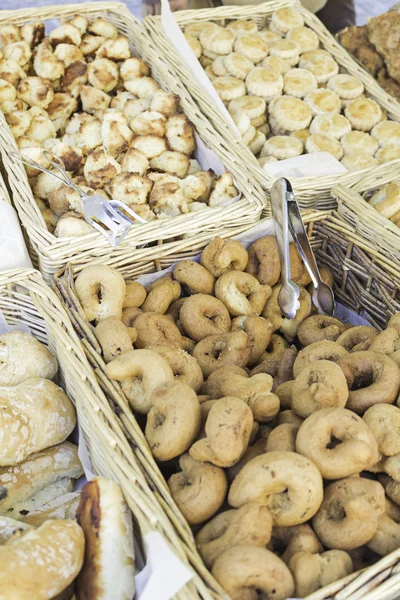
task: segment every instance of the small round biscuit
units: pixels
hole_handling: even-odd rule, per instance
[[[227,73],[239,79],[245,79],[250,72],[254,67],[254,63],[241,54],[234,52],[227,55],[224,59],[224,65]]]
[[[345,115],[353,128],[362,131],[370,131],[380,120],[382,116],[382,112],[380,107],[373,99],[363,97],[352,101],[345,109]]]
[[[249,96],[248,95],[232,100],[229,104],[228,110],[232,114],[237,111],[243,111],[252,119],[259,117],[266,113],[266,102],[262,98],[255,96]]]
[[[229,77],[218,77],[212,82],[218,94],[222,100],[229,101],[242,96],[246,95],[246,87],[243,81],[239,79],[227,76]]]
[[[266,138],[265,134],[259,131],[256,131],[255,135],[251,142],[250,142],[248,146],[251,151],[255,156],[259,155],[266,141]]]
[[[301,141],[293,137],[285,136],[273,136],[268,139],[264,145],[261,152],[261,156],[272,156],[280,160],[291,158],[301,155],[303,151],[303,145]]]
[[[351,131],[351,126],[348,120],[343,116],[339,114],[330,114],[326,115],[320,115],[314,118],[310,127],[310,134],[316,134],[321,133],[332,136],[337,139],[341,139],[345,134]]]
[[[267,28],[265,28],[258,32],[258,33],[266,42],[269,45],[273,42],[282,38],[282,34],[280,34],[276,32],[274,32]]]
[[[341,162],[349,171],[356,171],[368,168],[378,165],[379,161],[374,157],[370,154],[366,153],[361,153],[350,153],[345,155]]]
[[[392,145],[387,145],[380,148],[377,152],[375,156],[379,162],[384,163],[394,160],[400,159],[400,144],[394,144]]]
[[[278,160],[276,157],[270,156],[263,156],[265,157],[260,157],[257,159],[259,163],[262,168],[266,165],[273,162],[278,162]]]
[[[335,92],[340,98],[348,100],[354,99],[363,94],[364,90],[364,86],[362,82],[354,76],[346,74],[338,74],[333,77],[329,80],[327,84],[327,88]]]
[[[293,8],[289,7],[287,8],[283,8],[276,10],[273,14],[270,22],[270,26],[271,30],[281,33],[285,34],[291,29],[304,26],[304,20],[300,12]]]
[[[263,66],[261,67],[274,70],[283,75],[291,69],[291,65],[286,61],[276,56],[268,56],[257,66]]]
[[[380,146],[393,145],[400,144],[400,123],[395,122],[387,120],[388,121],[383,121],[374,126],[371,131],[371,135],[375,138]]]
[[[241,54],[247,58],[253,63],[256,64],[260,62],[267,56],[268,52],[268,45],[261,36],[257,34],[245,35],[241,35],[236,38],[234,45],[234,51]]]
[[[204,70],[210,80],[211,81],[215,80],[217,77],[214,72],[212,68],[212,65],[208,65]]]
[[[197,39],[189,34],[185,33],[184,36],[186,40],[193,52],[197,59],[199,59],[202,53],[202,46],[198,39]]]
[[[245,34],[249,35],[257,33],[257,25],[255,21],[249,20],[238,19],[230,22],[226,27],[226,29],[230,30],[236,37]]]
[[[297,42],[287,39],[284,39],[271,43],[269,50],[270,55],[283,59],[292,66],[296,65],[299,61],[299,57],[300,47]]]
[[[199,39],[202,32],[206,29],[213,29],[217,27],[216,23],[204,21],[200,21],[187,25],[184,30],[184,33],[190,35],[195,38]]]
[[[301,59],[300,57],[299,67],[309,70],[313,73],[319,83],[324,83],[339,72],[339,68],[338,64],[326,50],[318,49],[302,54]]]
[[[259,96],[265,98],[271,98],[281,94],[283,89],[283,77],[277,72],[260,67],[256,67],[250,72],[246,78],[246,84],[248,92],[256,96]]]
[[[267,117],[265,113],[259,117],[255,118],[256,119],[251,119],[251,124],[257,129],[263,125],[266,124],[267,120]]]
[[[232,118],[241,135],[245,135],[245,134],[251,125],[251,121],[249,116],[244,112],[238,110],[232,114]]]
[[[284,76],[284,86],[283,90],[285,94],[294,96],[298,98],[303,98],[312,91],[318,89],[318,84],[314,76],[311,72],[304,69],[294,68],[287,72]]]
[[[304,144],[310,135],[309,127],[305,129],[292,132],[291,131],[290,136],[295,138]]]
[[[245,145],[249,146],[254,139],[254,138],[256,134],[256,128],[250,124],[247,130],[242,135],[242,140]]]
[[[343,149],[339,141],[331,136],[324,134],[313,134],[307,138],[305,146],[308,153],[321,152],[327,152],[333,155],[337,160],[341,160],[343,156]]]
[[[343,136],[340,140],[345,154],[353,153],[357,153],[359,152],[374,155],[378,149],[378,143],[372,136],[367,133],[353,130]]]
[[[217,54],[218,55],[226,55],[232,52],[235,37],[233,33],[227,29],[218,26],[214,28],[206,28],[200,35],[200,42],[204,49]]]
[[[316,116],[328,114],[339,114],[341,111],[341,101],[339,96],[333,91],[324,88],[320,88],[311,92],[303,99],[311,109],[313,116]]]
[[[307,27],[302,26],[300,27],[296,27],[290,30],[287,34],[286,38],[297,43],[300,48],[300,54],[317,49],[318,49],[319,45],[319,41],[318,37],[314,31]]]
[[[225,65],[225,56],[220,56],[214,60],[211,66],[211,68],[216,77],[222,77],[231,75],[231,74],[228,70]]]
[[[307,128],[311,122],[312,114],[310,109],[305,102],[297,98],[290,96],[283,96],[274,101],[273,107],[269,107],[271,116],[274,118],[278,126],[289,131],[294,131]]]

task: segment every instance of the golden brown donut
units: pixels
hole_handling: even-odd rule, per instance
[[[323,497],[323,487],[322,478],[316,466],[308,459],[298,454],[291,452],[268,452],[253,459],[244,466],[231,485],[228,496],[228,501],[231,506],[237,508],[249,502],[257,502],[268,507],[273,517],[274,524],[278,526],[289,526],[296,525],[306,522],[319,510]]]
[[[274,527],[272,537],[273,547],[276,542],[284,545],[286,548],[280,558],[287,564],[288,564],[292,556],[298,552],[308,552],[314,554],[321,552],[323,548],[317,537],[308,523],[290,527]]]
[[[296,452],[296,437],[299,428],[293,424],[287,423],[279,425],[273,429],[268,437],[266,444],[266,452]]]
[[[376,336],[372,341],[371,345],[369,349],[372,351],[385,354],[390,356],[396,352],[400,350],[400,328],[389,327],[389,328],[383,331]]]
[[[276,422],[276,426],[286,423],[292,424],[298,427],[302,426],[301,425],[304,421],[301,417],[297,416],[292,410],[283,410],[283,411],[279,413]]]
[[[300,427],[296,439],[296,451],[314,462],[325,479],[341,479],[358,473],[376,464],[380,457],[377,443],[372,433],[362,419],[350,411],[344,408],[327,408],[316,411],[307,418]]]
[[[232,320],[231,327],[231,332],[242,330],[248,335],[251,350],[248,365],[251,366],[257,363],[257,362],[266,350],[271,341],[272,329],[271,323],[267,320],[257,315],[242,315],[244,316],[239,316]]]
[[[165,314],[170,317],[178,328],[182,335],[186,333],[180,320],[180,312],[183,305],[187,298],[183,297],[171,303],[166,313]]]
[[[216,560],[212,569],[212,574],[224,589],[232,600],[255,600],[258,589],[263,597],[278,600],[285,600],[293,596],[294,590],[294,583],[291,573],[283,561],[270,551],[262,547],[243,545],[235,545],[222,553]]]
[[[126,285],[122,276],[117,270],[105,265],[92,265],[83,268],[75,281],[75,289],[84,312],[88,321],[99,321],[110,316],[114,316],[121,319],[124,300],[126,293]]]
[[[314,412],[324,408],[336,407],[343,408],[346,404],[349,394],[346,379],[341,368],[335,363],[325,360],[320,360],[307,366],[299,373],[294,382],[292,392],[292,409],[299,417],[306,418]]]
[[[261,313],[268,299],[272,292],[270,286],[262,286],[255,277],[249,274],[238,271],[229,271],[217,279],[215,286],[215,294],[217,298],[223,302],[232,316],[248,315]]]
[[[341,345],[349,352],[355,352],[370,349],[371,344],[378,333],[375,328],[368,326],[357,326],[346,330],[335,340],[337,344]]]
[[[361,351],[348,354],[347,356],[340,360],[338,364],[345,374],[349,389],[349,398],[347,403],[347,407],[357,413],[362,414],[369,408],[375,404],[382,403],[386,403],[390,404],[396,401],[400,388],[400,368],[389,356],[371,351]]]
[[[190,295],[198,293],[214,295],[215,278],[209,271],[197,262],[188,260],[183,260],[176,265],[173,272],[175,278],[182,286],[187,295]]]
[[[251,244],[248,249],[248,263],[245,271],[256,277],[261,284],[273,286],[277,283],[280,277],[280,273],[281,269],[277,243],[275,236],[265,236],[260,238]]]
[[[325,488],[323,501],[320,509],[314,517],[312,523],[314,530],[325,547],[345,550],[351,550],[369,542],[376,533],[380,516],[385,512],[385,493],[381,484],[375,481],[354,477],[350,477],[332,483]]]
[[[185,336],[182,336],[182,349],[186,351],[188,354],[192,355],[194,348],[196,344],[192,339]]]
[[[141,314],[144,312],[139,308],[133,307],[127,307],[129,308],[124,308],[122,312],[122,321],[125,326],[129,328],[133,327],[135,319]]]
[[[169,345],[178,348],[182,348],[182,337],[177,327],[166,315],[154,313],[142,313],[135,319],[134,323],[137,334],[137,339],[135,343],[135,347],[140,349],[152,346],[162,346]]]
[[[274,390],[275,395],[277,395],[280,401],[280,408],[283,410],[291,408],[292,404],[292,395],[294,380],[290,380],[283,383],[276,387]]]
[[[241,367],[245,367],[248,362],[250,354],[250,346],[247,334],[243,330],[238,332],[215,335],[209,335],[197,343],[193,351],[193,356],[198,362],[203,372],[203,376],[207,378],[214,371],[222,367],[234,365]]]
[[[392,405],[386,404],[376,404],[367,410],[364,415],[363,419],[377,440],[379,452],[385,456],[393,456],[400,453],[400,409]]]
[[[146,288],[147,296],[142,306],[142,310],[145,312],[151,312],[161,314],[165,314],[167,311],[171,303],[179,298],[181,293],[181,287],[178,281],[173,280],[171,272],[156,280]]]
[[[247,404],[238,398],[226,396],[217,401],[212,405],[207,417],[205,425],[206,437],[195,442],[190,448],[189,453],[195,460],[212,463],[217,466],[227,468],[239,461],[248,446],[253,424],[253,415]]]
[[[343,358],[347,356],[348,354],[347,350],[335,342],[327,341],[322,341],[311,344],[299,352],[299,353],[294,363],[293,368],[294,377],[296,378],[303,369],[310,364],[320,360],[326,360],[337,363]]]
[[[248,255],[247,251],[239,241],[233,240],[224,240],[219,237],[217,237],[206,246],[201,255],[200,261],[201,265],[209,271],[214,277],[218,277],[231,270],[244,271],[248,261]]]
[[[171,460],[185,452],[195,440],[201,426],[201,410],[196,394],[192,388],[186,384],[179,381],[173,381],[165,384],[154,390],[151,396],[151,407],[147,417],[145,435],[151,451],[155,459],[159,461]]]
[[[285,339],[275,333],[271,335],[270,342],[266,350],[260,357],[258,365],[252,369],[251,374],[252,375],[260,373],[267,373],[274,377],[277,376],[282,357],[285,351],[289,346]]]
[[[208,336],[220,334],[225,334],[229,331],[231,323],[229,312],[223,303],[218,299],[212,296],[198,293],[186,299],[180,310],[180,320],[187,334],[194,340],[198,342]]]
[[[196,544],[206,566],[210,569],[220,554],[233,545],[244,544],[263,547],[267,545],[271,537],[272,527],[272,518],[267,508],[256,503],[249,503],[237,509],[232,509],[221,513],[215,517],[199,530],[196,536]]]
[[[146,298],[147,294],[146,289],[141,284],[136,281],[132,281],[126,280],[126,292],[124,301],[123,308],[134,307],[138,308],[141,307]]]
[[[304,320],[300,325],[298,331],[298,337],[300,342],[304,347],[316,342],[326,340],[335,341],[346,329],[346,325],[337,319],[326,315],[313,315]]]
[[[196,360],[182,348],[176,348],[172,346],[156,346],[154,347],[149,347],[148,349],[162,356],[169,364],[173,372],[175,379],[190,386],[197,393],[203,384],[203,377],[201,369]]]
[[[308,552],[299,552],[293,555],[288,564],[290,570],[294,578],[295,584],[295,596],[301,598],[305,597],[320,589],[349,575],[353,572],[353,565],[352,560],[348,553],[341,550],[330,550],[319,554],[315,554]]]
[[[181,456],[179,462],[182,471],[171,476],[167,482],[172,496],[182,514],[190,525],[200,524],[209,519],[215,514],[222,505],[225,499],[227,491],[227,481],[225,473],[223,469],[210,464],[196,461],[187,453]]]
[[[386,498],[385,501],[385,513],[379,518],[377,532],[367,544],[368,548],[375,552],[381,556],[385,556],[397,550],[400,546],[400,507],[390,500]]]
[[[135,329],[126,327],[122,321],[116,317],[109,317],[109,318],[101,320],[97,325],[94,330],[95,335],[101,346],[104,360],[107,364],[116,357],[124,352],[127,352],[133,349],[132,343],[136,340],[137,333]]]

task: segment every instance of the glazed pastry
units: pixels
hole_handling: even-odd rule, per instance
[[[272,31],[276,31],[282,34],[286,34],[290,30],[296,27],[302,27],[304,24],[304,20],[301,14],[295,9],[288,7],[290,8],[282,8],[275,11],[272,15],[270,23],[270,27]]]
[[[283,79],[281,75],[274,71],[259,67],[255,67],[249,74],[246,79],[246,83],[248,92],[254,95],[262,97],[266,99],[270,99],[282,93],[283,85]]]
[[[379,164],[379,160],[371,155],[371,154],[363,152],[365,153],[349,153],[345,155],[341,162],[349,171],[355,171],[368,168]]]
[[[349,132],[342,137],[340,141],[342,145],[345,154],[354,153],[365,153],[369,154],[374,155],[378,149],[378,143],[372,136],[367,133],[353,130]]]
[[[300,60],[299,67],[309,70],[313,73],[318,83],[325,83],[332,77],[338,73],[339,67],[337,63],[327,51],[319,49],[302,54]]]
[[[362,97],[361,99],[356,99],[345,108],[345,115],[353,128],[363,131],[370,131],[380,120],[382,116],[382,112],[380,106],[372,99]]]
[[[314,117],[315,116],[330,114],[339,114],[341,111],[341,101],[338,95],[334,92],[330,90],[322,88],[320,88],[309,92],[304,99],[304,100],[311,110]]]
[[[272,156],[280,160],[290,158],[301,155],[303,151],[303,146],[302,142],[294,137],[284,136],[273,136],[268,139],[262,149],[261,154],[263,156]]]
[[[363,94],[364,90],[364,85],[360,80],[353,76],[345,74],[340,74],[333,77],[328,81],[327,86],[328,88],[337,93],[339,97],[343,99],[350,100],[354,99]]]
[[[273,105],[269,107],[271,116],[276,120],[278,126],[290,131],[294,131],[307,128],[310,123],[312,117],[310,108],[302,100],[289,96],[285,96],[281,98],[277,98]]]
[[[297,68],[289,70],[284,76],[284,86],[283,90],[285,94],[294,96],[298,98],[303,98],[310,92],[317,89],[318,85],[316,80],[312,73],[304,69]]]
[[[301,26],[289,30],[287,34],[286,39],[296,42],[299,46],[299,50],[300,54],[314,50],[318,49],[319,45],[318,37],[314,31],[307,27]]]
[[[333,137],[339,139],[347,133],[351,131],[351,126],[348,120],[344,116],[337,114],[333,114],[331,115],[322,115],[315,117],[310,126],[310,133],[315,134],[322,133]]]
[[[312,134],[307,138],[305,146],[308,153],[319,152],[327,152],[331,154],[339,161],[343,156],[343,149],[339,141],[331,136],[324,134]]]
[[[289,65],[293,66],[298,63],[299,59],[300,46],[294,41],[288,39],[284,39],[271,43],[269,48],[269,52],[271,56],[275,56],[286,61]]]

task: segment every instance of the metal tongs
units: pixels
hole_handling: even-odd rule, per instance
[[[114,248],[123,241],[131,226],[137,221],[143,223],[148,222],[133,211],[123,202],[116,200],[107,200],[103,196],[97,195],[89,196],[71,180],[66,171],[62,160],[55,156],[49,152],[44,150],[43,155],[54,169],[55,169],[61,174],[59,175],[42,166],[26,155],[13,152],[9,154],[12,158],[24,164],[35,168],[54,177],[78,193],[82,201],[83,213],[85,220],[104,236]],[[132,218],[130,218],[124,213],[128,213]]]
[[[282,285],[278,297],[278,303],[283,314],[290,319],[294,318],[300,306],[299,298],[300,294],[300,287],[290,279],[289,231],[311,278],[314,288],[312,299],[314,304],[320,313],[329,315],[333,314],[335,306],[334,295],[331,287],[322,281],[304,226],[291,184],[286,178],[280,178],[273,185],[271,191],[271,202],[272,210],[281,266]]]

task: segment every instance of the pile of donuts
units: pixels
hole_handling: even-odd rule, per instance
[[[225,27],[209,21],[199,21],[185,26],[185,37],[229,111],[245,143],[258,158],[261,165],[278,160],[292,158],[303,153],[329,152],[350,171],[371,167],[400,157],[400,124],[387,120],[386,114],[375,100],[366,96],[363,83],[356,77],[340,71],[339,65],[329,52],[321,48],[317,34],[306,25],[302,14],[296,8],[280,8],[272,13],[267,26],[259,30],[256,22],[251,20],[232,20]]]
[[[221,205],[234,199],[238,194],[231,175],[224,172],[219,178],[212,170],[204,171],[194,157],[196,148],[195,129],[179,108],[179,98],[163,90],[152,77],[149,65],[132,55],[128,38],[120,34],[114,24],[101,17],[90,22],[82,16],[76,16],[53,29],[46,37],[44,23],[30,23],[22,26],[8,25],[0,28],[0,105],[20,152],[47,169],[51,165],[42,151],[49,152],[62,161],[70,177],[88,195],[96,194],[124,202],[148,222]],[[78,193],[51,176],[29,165],[26,170],[35,199],[49,230],[58,237],[73,237],[93,232],[93,228],[84,220],[82,202]]]
[[[383,216],[399,227],[400,225],[400,183],[395,181],[386,185],[370,194],[365,192],[364,196],[365,200],[379,212]]]
[[[184,260],[146,287],[136,281],[124,280],[119,271],[103,265],[86,266],[75,279],[75,292],[101,348],[106,376],[119,384],[142,427],[156,462],[169,474],[168,483],[173,500],[194,530],[199,552],[208,568],[233,600],[253,597],[254,589],[278,600],[306,595],[375,561],[400,546],[400,409],[395,405],[400,391],[400,315],[394,315],[383,333],[369,326],[350,326],[335,318],[315,314],[310,280],[294,244],[290,247],[292,279],[300,285],[300,306],[294,319],[284,318],[279,307],[280,264],[275,236],[265,236],[253,242],[247,250],[238,240],[215,238],[204,248],[199,261]],[[321,269],[324,280],[332,284],[330,271]]]
[[[119,600],[134,596],[134,557],[131,515],[118,484],[106,479],[96,477],[79,491],[74,490],[76,482],[83,474],[77,446],[67,440],[76,426],[76,414],[73,404],[63,390],[52,381],[56,377],[58,366],[56,357],[31,334],[15,331],[0,335],[0,436],[0,584],[2,597],[23,600],[74,600],[87,597],[90,590],[101,589],[103,594],[95,596],[100,600],[112,597]]]

